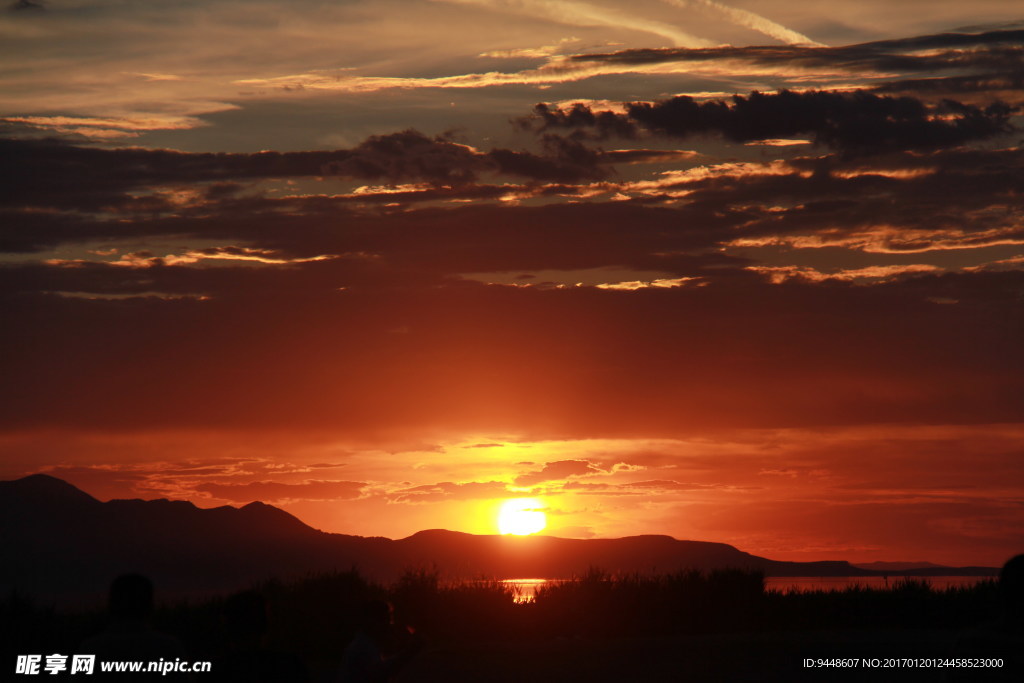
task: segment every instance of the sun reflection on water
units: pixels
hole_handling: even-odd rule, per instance
[[[517,603],[527,603],[536,601],[537,590],[550,582],[548,579],[538,578],[519,578],[515,579],[507,579],[502,581],[503,584],[512,588],[514,592],[514,601]]]

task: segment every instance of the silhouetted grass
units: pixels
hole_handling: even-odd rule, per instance
[[[783,593],[774,591],[766,592],[765,611],[772,615],[771,625],[777,628],[798,629],[895,627],[900,628],[958,628],[997,618],[999,612],[998,587],[995,580],[984,580],[973,585],[934,589],[926,581],[909,577],[898,580],[891,588],[871,588],[857,585],[838,590]]]
[[[541,588],[536,598],[539,627],[545,629],[549,635],[643,635],[711,632],[757,629],[761,624],[764,593],[764,578],[762,573],[739,570],[717,570],[707,573],[687,571],[655,576],[632,574],[614,576],[593,569],[581,577]]]
[[[313,574],[294,580],[272,580],[254,587],[267,598],[269,618],[268,648],[299,654],[315,670],[331,670],[355,630],[359,606],[372,599],[385,599],[394,605],[396,622],[413,627],[435,647],[468,647],[475,643],[550,642],[641,637],[645,638],[854,629],[961,629],[993,619],[999,613],[996,582],[937,590],[920,580],[906,579],[887,589],[855,586],[842,590],[783,593],[765,590],[763,574],[740,570],[686,571],[654,576],[634,574],[612,575],[595,568],[571,580],[550,583],[538,589],[534,602],[517,602],[514,588],[498,580],[445,581],[435,569],[411,570],[392,585],[382,585],[351,571]],[[106,618],[100,610],[64,613],[35,604],[24,596],[12,595],[0,601],[0,624],[4,624],[5,649],[14,653],[74,652],[78,642],[102,629]],[[161,605],[152,619],[155,628],[179,636],[195,658],[213,658],[226,647],[221,614],[225,597]]]

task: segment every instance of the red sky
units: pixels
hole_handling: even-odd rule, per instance
[[[399,537],[430,527],[493,534],[497,506],[508,497],[536,496],[548,507],[548,533],[579,538],[651,533],[722,542],[774,559],[923,560],[953,564],[999,564],[1024,546],[1024,376],[1024,231],[1021,130],[1024,23],[1004,2],[954,3],[645,1],[624,12],[611,0],[276,3],[56,2],[15,4],[0,19],[11,62],[0,73],[0,316],[0,364],[7,407],[0,416],[0,478],[48,471],[99,497],[173,497],[209,506],[264,500],[326,531]]]

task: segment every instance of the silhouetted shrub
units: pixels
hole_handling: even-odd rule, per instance
[[[528,640],[533,643],[586,642],[609,638],[654,638],[715,633],[829,631],[848,629],[965,629],[999,616],[999,594],[995,581],[983,581],[972,586],[937,590],[920,580],[901,580],[889,588],[849,587],[843,590],[784,593],[765,590],[763,574],[740,570],[684,571],[661,575],[610,574],[594,567],[582,575],[566,581],[552,581],[537,590],[534,602],[517,602],[514,587],[497,580],[446,581],[433,569],[411,569],[390,587],[374,583],[354,570],[313,574],[289,581],[271,580],[253,587],[266,599],[268,614],[267,647],[300,655],[312,669],[325,673],[335,669],[342,651],[355,632],[360,606],[371,600],[385,600],[393,604],[397,623],[415,627],[433,646]],[[5,650],[10,653],[74,652],[79,642],[102,628],[107,618],[101,609],[63,613],[13,593],[0,601],[0,621]],[[154,627],[180,637],[194,658],[212,658],[225,647],[222,616],[224,597],[160,604],[153,616]]]

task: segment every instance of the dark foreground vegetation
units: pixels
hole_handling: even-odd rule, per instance
[[[1015,680],[1009,670],[980,672],[935,668],[866,671],[862,660],[857,671],[805,667],[804,659],[1006,657],[1005,642],[1016,642],[1016,631],[1005,637],[1006,610],[996,581],[983,581],[973,586],[934,590],[924,581],[905,578],[889,589],[850,588],[833,592],[781,593],[765,591],[763,575],[740,570],[694,571],[658,576],[612,576],[595,570],[577,579],[540,588],[534,601],[518,603],[514,588],[497,581],[446,582],[434,571],[411,571],[392,585],[379,585],[354,571],[312,575],[292,582],[270,581],[254,587],[266,600],[268,619],[263,645],[267,650],[296,654],[310,671],[310,681],[334,681],[343,649],[357,631],[361,607],[373,599],[392,603],[396,624],[412,627],[423,640],[424,648],[396,680],[461,681],[795,680]],[[5,668],[12,669],[15,653],[76,653],[83,639],[102,630],[108,617],[102,610],[63,613],[12,594],[0,603]],[[179,637],[191,658],[215,660],[229,647],[225,623],[226,597],[161,605],[151,619],[154,629]],[[218,681],[216,670],[193,680]]]

